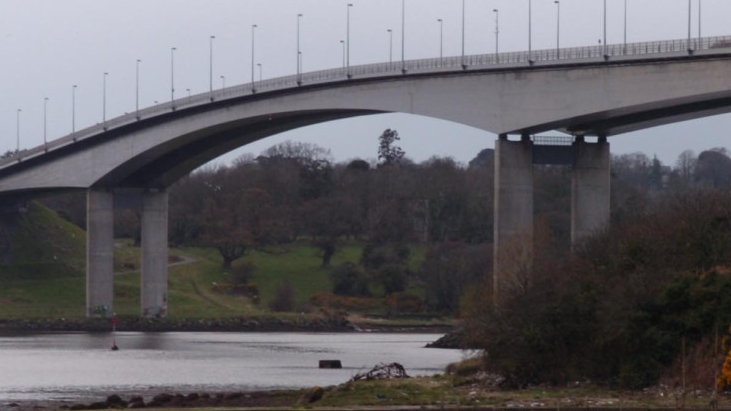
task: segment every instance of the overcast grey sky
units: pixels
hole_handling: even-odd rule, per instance
[[[209,84],[209,37],[214,34],[214,87],[221,87],[221,74],[229,85],[247,82],[251,76],[251,25],[256,23],[256,63],[262,63],[264,79],[292,74],[296,71],[296,14],[302,13],[301,36],[304,72],[341,66],[342,60],[341,40],[346,36],[346,6],[351,1],[351,65],[387,61],[389,57],[389,27],[394,31],[394,57],[401,55],[401,0],[0,0],[0,151],[16,149],[16,110],[20,108],[21,149],[36,146],[43,142],[43,100],[48,97],[48,131],[49,141],[71,132],[71,85],[78,85],[76,97],[76,125],[79,129],[102,121],[103,72],[107,72],[107,118],[135,110],[135,63],[140,58],[141,107],[170,99],[170,48],[175,46],[175,79],[177,96],[208,91]],[[402,138],[402,145],[408,156],[419,162],[434,155],[449,156],[467,163],[481,149],[494,147],[494,134],[439,120],[400,114],[389,114],[322,124],[273,137],[237,150],[257,154],[269,146],[285,140],[309,141],[330,149],[337,160],[376,157],[377,137],[386,128],[397,128]],[[622,135],[611,139],[613,153],[641,151],[671,164],[684,149],[699,151],[718,146],[730,146],[727,137],[731,116],[725,115]],[[439,18],[443,19],[445,55],[459,55],[461,48],[461,0],[406,0],[406,59],[437,57],[439,52]],[[528,37],[528,0],[467,0],[467,54],[494,52],[495,8],[500,9],[500,51],[527,50]],[[688,0],[628,0],[628,38],[629,42],[685,38],[688,30]],[[602,0],[561,0],[561,46],[595,45],[602,36]],[[556,6],[552,0],[533,0],[533,49],[556,47]],[[730,0],[702,0],[702,36],[727,35],[731,6]],[[622,43],[624,0],[608,0],[608,43]],[[692,0],[692,31],[698,35],[698,0]]]

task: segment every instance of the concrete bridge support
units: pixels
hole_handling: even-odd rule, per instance
[[[494,213],[494,226],[493,295],[497,302],[504,289],[519,286],[524,283],[525,277],[532,263],[533,211],[533,143],[528,135],[523,135],[520,142],[509,141],[506,135],[501,135],[496,143]]]
[[[167,313],[168,247],[168,194],[163,190],[150,190],[143,193],[143,204],[141,228],[142,253],[141,298],[141,307],[143,316],[150,317],[165,317]]]
[[[90,189],[87,194],[87,234],[86,313],[87,317],[108,316],[113,315],[113,253],[114,249],[113,230],[113,193],[109,191]]]
[[[579,241],[606,227],[609,222],[610,214],[610,146],[605,137],[600,137],[596,144],[583,142],[583,138],[578,138],[573,146],[574,152],[574,160],[572,180],[571,238],[572,244],[576,244]]]
[[[510,141],[502,134],[496,143],[494,210],[494,228],[493,295],[496,302],[508,292],[518,292],[529,285],[533,258],[533,164],[560,164],[573,166],[572,181],[571,239],[573,245],[608,225],[610,213],[610,146],[605,137],[600,137],[597,143],[586,143],[583,137],[578,137],[572,146],[536,146],[526,134],[520,141]]]

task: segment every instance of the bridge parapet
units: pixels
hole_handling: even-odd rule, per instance
[[[532,137],[532,140],[536,146],[571,146],[575,141],[575,137],[571,136],[549,136],[537,135]]]

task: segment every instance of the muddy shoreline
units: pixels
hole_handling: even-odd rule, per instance
[[[382,332],[405,333],[448,333],[454,328],[443,324],[431,325],[365,324],[352,323],[345,318],[323,318],[302,316],[290,318],[264,317],[244,317],[209,319],[154,319],[134,317],[117,319],[116,330],[120,332]],[[10,319],[0,320],[0,334],[35,332],[110,332],[112,328],[111,319],[72,319],[58,318],[60,319]]]

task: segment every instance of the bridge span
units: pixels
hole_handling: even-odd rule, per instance
[[[609,214],[609,137],[621,133],[731,111],[731,36],[688,41],[682,40],[419,60],[369,65],[315,72],[247,84],[179,99],[118,117],[0,161],[0,195],[30,195],[63,190],[88,190],[87,259],[87,315],[107,315],[113,312],[113,203],[117,190],[136,190],[142,198],[142,315],[164,315],[167,309],[167,187],[202,164],[240,146],[288,130],[337,119],[390,112],[411,113],[453,121],[496,133],[495,234],[495,288],[500,289],[509,273],[506,250],[530,256],[530,241],[515,241],[523,236],[532,237],[533,216],[533,163],[569,162],[573,165],[572,240],[576,241],[607,225]],[[531,134],[558,129],[576,138],[570,145],[548,148],[532,141]],[[597,136],[597,143],[586,143],[584,136]]]

